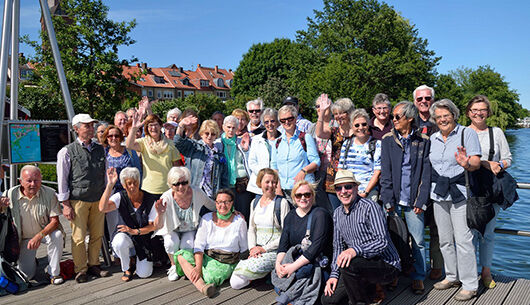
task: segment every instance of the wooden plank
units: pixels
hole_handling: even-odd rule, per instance
[[[134,291],[126,290],[127,291],[122,291],[112,295],[110,298],[106,298],[96,302],[104,301],[108,303],[112,303],[117,305],[124,304],[128,305],[133,304],[138,304],[143,303],[152,299],[158,295],[163,294],[172,293],[188,285],[190,281],[186,281],[183,279],[173,282],[168,281],[167,276],[157,277],[156,280],[135,288]],[[110,300],[109,302],[106,300]]]
[[[457,287],[453,287],[445,290],[441,290],[431,289],[428,294],[424,295],[416,304],[431,305],[437,305],[444,304],[457,292],[459,288]]]
[[[530,304],[530,280],[522,279],[517,279],[505,301],[501,304],[506,305],[525,305]]]
[[[410,286],[411,282],[410,278],[406,277],[403,277],[399,278],[398,284],[395,290],[394,291],[390,291],[386,290],[385,293],[386,296],[382,304],[395,304],[393,301],[394,299],[403,293],[405,293],[409,286]]]
[[[494,279],[497,284],[494,289],[486,289],[479,297],[474,304],[477,305],[484,305],[501,304],[505,300],[516,281],[516,279],[510,277],[499,275],[494,275]]]
[[[222,296],[227,297],[225,301],[221,302],[216,302],[221,299],[216,299],[214,304],[232,304],[230,305],[248,304],[262,297],[268,295],[272,291],[276,296],[276,294],[273,290],[273,285],[267,284],[265,280],[261,280],[253,282],[247,289],[237,290],[241,292],[240,293],[229,298],[230,294],[223,291]],[[213,304],[211,303],[203,302],[205,303],[200,304]],[[276,298],[274,296],[273,300]]]
[[[268,293],[248,303],[248,304],[257,305],[272,305],[277,303],[276,300],[277,295],[275,291],[269,291]]]
[[[420,295],[416,295],[412,292],[411,287],[412,280],[408,280],[408,284],[405,289],[386,304],[393,305],[411,305],[415,304],[421,300],[429,294],[432,289],[433,285],[436,281],[428,279],[424,281],[425,292]]]

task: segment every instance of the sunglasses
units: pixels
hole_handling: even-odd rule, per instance
[[[174,183],[172,185],[176,187],[180,186],[184,186],[188,185],[189,181],[184,181],[180,182]]]
[[[320,107],[320,105],[315,105],[315,109],[319,109]]]
[[[405,116],[403,114],[399,115],[401,114],[396,114],[398,115],[395,115],[393,119],[397,121],[398,121]]]
[[[230,200],[226,200],[228,201],[216,201],[217,204],[223,205],[227,205],[232,203],[234,201]]]
[[[108,136],[107,134],[107,138],[120,138],[120,136],[118,135],[109,134]]]
[[[276,123],[276,120],[268,120],[263,122],[265,126],[266,125],[272,124]]]
[[[293,122],[295,118],[293,117],[289,117],[287,118],[282,119],[278,120],[280,121],[280,123],[284,124],[288,122],[291,123]]]
[[[335,191],[338,192],[342,191],[343,189],[348,190],[352,190],[354,186],[353,184],[346,184],[348,185],[343,185],[335,186]]]
[[[427,101],[431,101],[432,97],[430,96],[427,96],[423,97],[417,97],[416,100],[417,102],[421,102],[423,100]]]
[[[294,195],[296,199],[301,199],[303,197],[307,198],[311,198],[312,194],[313,193],[307,192],[305,193],[297,193]]]
[[[249,113],[260,113],[261,111],[261,109],[257,109],[253,110],[248,110]]]
[[[365,127],[369,124],[365,122],[366,123],[358,123],[354,124],[354,127],[359,128],[361,126]]]

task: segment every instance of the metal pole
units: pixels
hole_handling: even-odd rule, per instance
[[[9,45],[11,30],[12,8],[12,0],[5,0],[4,9],[2,31],[0,62],[0,129],[0,145],[3,145],[2,141],[3,135],[3,127],[5,115],[6,92],[7,78],[8,59],[9,51]],[[0,161],[4,160],[3,159],[2,153],[0,149]]]
[[[20,0],[13,0],[12,9],[13,7],[12,14],[11,57],[11,83],[10,106],[10,119],[14,120],[18,119],[18,99],[19,77],[19,38],[20,16]],[[10,186],[13,187],[17,185],[18,172],[16,163],[10,166]]]
[[[47,31],[53,55],[59,79],[60,84],[64,99],[68,117],[70,122],[75,114],[71,99],[71,98],[63,67],[59,50],[53,25],[49,8],[46,0],[39,0],[43,17]]]

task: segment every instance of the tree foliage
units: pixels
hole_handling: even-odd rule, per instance
[[[223,101],[215,95],[209,94],[202,94],[200,93],[187,96],[186,98],[181,98],[154,102],[152,106],[153,113],[156,114],[165,121],[166,116],[168,111],[176,107],[183,111],[186,109],[192,109],[198,112],[200,120],[202,121],[210,118],[215,111],[220,111],[224,113],[228,113],[227,109],[231,111],[234,109],[228,109]]]
[[[126,98],[131,97],[132,93],[126,90],[128,85],[127,80],[121,77],[122,65],[130,62],[118,59],[118,47],[131,45],[135,42],[129,35],[130,31],[136,26],[136,21],[122,22],[114,22],[108,18],[108,7],[100,0],[66,0],[61,2],[60,6],[63,16],[54,15],[52,18],[64,68],[75,112],[85,112],[100,119],[111,120],[114,113],[119,110],[121,101]],[[65,109],[61,92],[48,36],[46,31],[40,31],[41,42],[31,41],[25,36],[24,41],[34,48],[36,56],[30,60],[36,63],[37,85],[42,89],[42,94],[50,97],[57,109]],[[21,98],[21,104],[25,106],[38,104],[38,102]],[[62,117],[66,118],[64,111],[59,113]],[[57,114],[46,118],[57,118]],[[131,58],[131,63],[137,59]]]
[[[312,102],[321,92],[326,92],[333,98],[350,97],[357,106],[368,107],[375,93],[386,92],[392,99],[409,98],[414,88],[423,83],[432,84],[434,80],[435,68],[439,59],[427,46],[427,41],[419,37],[417,29],[395,11],[392,7],[374,0],[325,0],[322,11],[314,11],[314,17],[308,19],[307,29],[298,31],[296,43],[286,39],[277,39],[272,42],[253,45],[243,57],[235,74],[234,94],[248,94],[253,96],[278,91],[279,86],[268,86],[269,90],[263,90],[271,77],[285,81],[285,87],[299,97],[305,104],[301,111],[312,106]]]
[[[439,75],[436,82],[435,90],[437,98],[449,98],[460,108],[462,115],[459,122],[466,125],[471,121],[464,114],[468,102],[476,95],[481,94],[487,96],[491,103],[493,115],[489,117],[487,123],[491,126],[496,126],[504,129],[515,126],[516,121],[518,117],[524,116],[526,112],[519,103],[519,94],[514,90],[509,88],[509,84],[505,81],[503,76],[488,65],[474,69],[468,68],[460,68],[447,74]]]

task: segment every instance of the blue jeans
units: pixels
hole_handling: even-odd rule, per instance
[[[328,199],[332,209],[332,213],[331,214],[333,215],[335,209],[343,204],[341,202],[338,198],[336,194],[337,193],[332,193],[326,192]]]
[[[474,230],[474,239],[475,249],[479,249],[479,266],[491,268],[492,264],[492,259],[494,247],[495,239],[495,235],[494,231],[496,226],[497,218],[500,208],[499,204],[493,204],[495,212],[495,217],[486,225],[484,236],[481,235],[478,231]]]
[[[415,271],[411,273],[411,278],[414,280],[424,280],[426,276],[426,252],[424,234],[424,213],[415,214],[413,208],[408,206],[403,206],[396,204],[395,208],[397,213],[401,216],[404,214],[405,221],[409,232],[412,238],[412,247],[413,245],[412,253],[415,260],[414,265]]]

